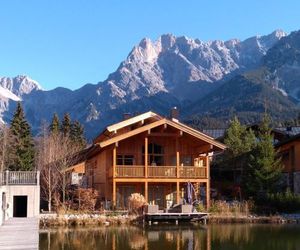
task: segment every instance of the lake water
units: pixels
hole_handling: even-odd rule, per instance
[[[85,228],[65,229],[63,228],[40,231],[40,241],[39,245],[40,249],[55,250],[63,249],[66,250],[87,250],[91,249],[108,250],[127,250],[131,249],[156,250],[181,250],[185,249],[190,250],[233,250],[237,249],[250,250],[300,250],[300,225],[254,225],[246,224],[210,225],[208,226],[187,224],[189,225],[155,225],[143,227],[127,226],[116,226],[92,228]]]

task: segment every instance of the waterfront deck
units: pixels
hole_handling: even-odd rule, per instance
[[[38,250],[39,246],[39,223],[37,218],[11,218],[5,222],[0,228],[0,250],[10,250],[23,249]]]

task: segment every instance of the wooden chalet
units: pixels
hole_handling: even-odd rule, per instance
[[[149,204],[157,204],[161,208],[169,207],[173,204],[180,204],[187,183],[192,183],[195,188],[195,194],[199,200],[200,195],[208,207],[210,202],[210,159],[214,151],[222,151],[225,147],[222,143],[218,142],[211,137],[179,122],[177,119],[168,119],[150,111],[127,119],[113,125],[109,126],[99,135],[93,141],[94,144],[89,151],[85,162],[86,174],[88,186],[97,189],[103,201],[110,202],[112,207],[121,208],[126,208],[127,200],[132,193],[142,193]]]
[[[276,144],[275,147],[278,152],[278,154],[282,161],[284,167],[283,170],[283,174],[285,178],[284,178],[286,182],[286,187],[291,188],[289,189],[295,193],[300,194],[300,134],[297,134],[283,141]]]

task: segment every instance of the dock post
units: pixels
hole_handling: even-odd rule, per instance
[[[178,220],[175,221],[176,225],[178,225]]]
[[[151,220],[148,221],[149,226],[151,226]]]

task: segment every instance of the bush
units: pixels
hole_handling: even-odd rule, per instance
[[[139,193],[134,193],[128,198],[128,202],[129,212],[135,214],[140,214],[142,213],[142,209],[145,204],[146,206],[146,201],[144,197],[144,196]]]
[[[206,212],[206,209],[204,205],[202,204],[204,203],[201,203],[197,204],[195,208],[196,208],[197,212]]]
[[[285,192],[278,193],[272,194],[268,194],[266,199],[265,202],[261,202],[266,204],[263,205],[269,206],[277,212],[299,212],[300,210],[300,195],[299,195],[292,193],[289,189]]]
[[[87,211],[94,211],[96,205],[97,199],[99,196],[97,191],[91,188],[86,189],[84,188],[78,188],[71,191],[70,190],[70,195],[71,199],[68,202],[69,209]]]

